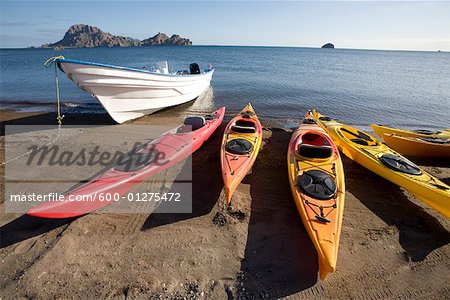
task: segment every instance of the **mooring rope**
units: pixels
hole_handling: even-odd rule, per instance
[[[45,68],[48,68],[54,65],[55,73],[56,94],[57,106],[57,116],[58,126],[61,127],[63,118],[64,118],[64,115],[61,115],[60,94],[59,85],[57,64],[55,62],[59,59],[65,59],[65,57],[61,55],[62,56],[55,56],[48,59],[43,64]]]
[[[50,68],[53,64],[55,67],[55,79],[56,87],[57,109],[58,132],[58,133],[55,139],[43,145],[46,146],[50,146],[54,144],[58,141],[61,136],[61,129],[62,121],[64,117],[61,113],[60,97],[59,84],[57,66],[58,65],[54,62],[59,59],[64,59],[65,57],[61,55],[62,56],[55,56],[48,59],[43,64],[45,68]],[[9,163],[27,155],[33,152],[33,150],[30,150],[11,159],[7,161],[1,163],[0,166],[3,166]]]

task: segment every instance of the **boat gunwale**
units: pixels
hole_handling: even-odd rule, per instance
[[[127,67],[118,66],[112,65],[107,64],[84,61],[69,59],[63,58],[65,59],[57,59],[56,62],[58,67],[62,72],[66,73],[61,66],[61,63],[78,64],[91,66],[102,67],[112,69],[127,71],[137,72],[155,75],[167,76],[172,77],[202,77],[214,73],[215,68],[211,69],[199,74],[188,74],[184,75],[174,74],[170,74],[160,73],[152,71]]]

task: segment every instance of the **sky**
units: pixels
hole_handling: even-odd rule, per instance
[[[109,33],[143,39],[152,36],[158,32],[163,32],[169,35],[178,34],[192,40],[195,45],[237,45],[319,47],[328,42],[333,43],[338,48],[412,50],[450,51],[450,2],[387,1],[383,2],[367,1],[344,2],[340,1],[293,1],[289,2],[279,1],[180,1],[101,1],[97,2],[89,1],[10,1],[0,0],[0,48],[16,48],[42,45],[60,40],[70,25],[82,23],[98,27]]]

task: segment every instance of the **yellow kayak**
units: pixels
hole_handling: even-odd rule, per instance
[[[384,134],[394,134],[398,136],[406,137],[423,138],[435,138],[450,139],[450,129],[446,129],[438,131],[421,130],[411,131],[400,129],[389,127],[384,125],[376,124],[372,124],[371,126],[375,133],[382,138]]]
[[[313,114],[317,122],[329,133],[337,147],[348,157],[366,168],[392,182],[404,188],[412,193],[425,203],[432,207],[450,219],[450,187],[436,178],[427,173],[416,165],[382,143],[370,135],[355,128],[344,125],[328,117],[324,116],[314,109]]]
[[[301,124],[291,137],[287,155],[288,172],[291,189],[296,205],[305,227],[318,253],[319,277],[324,280],[329,272],[334,272],[336,267],[338,251],[344,207],[345,195],[345,188],[343,167],[339,152],[329,135],[317,124],[309,111]]]
[[[391,148],[404,155],[415,157],[434,158],[450,158],[450,139],[436,138],[426,137],[428,138],[422,138],[406,137],[400,136],[393,134],[383,134],[382,138],[387,145]]]

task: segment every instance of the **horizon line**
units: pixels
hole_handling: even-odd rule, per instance
[[[200,44],[196,45],[182,46],[178,45],[150,46],[133,46],[123,47],[119,46],[113,47],[100,46],[90,47],[62,47],[69,49],[81,49],[104,48],[119,48],[158,47],[249,47],[272,48],[294,48],[317,49],[321,49],[340,50],[352,50],[375,51],[388,51],[411,52],[432,52],[449,53],[450,50],[444,50],[438,49],[434,50],[414,49],[395,49],[373,48],[358,48],[344,47],[326,48],[311,46],[280,45],[247,45],[225,44]],[[43,49],[53,49],[50,47],[46,48],[39,46],[29,46],[27,47],[0,47],[0,50],[4,50]]]

